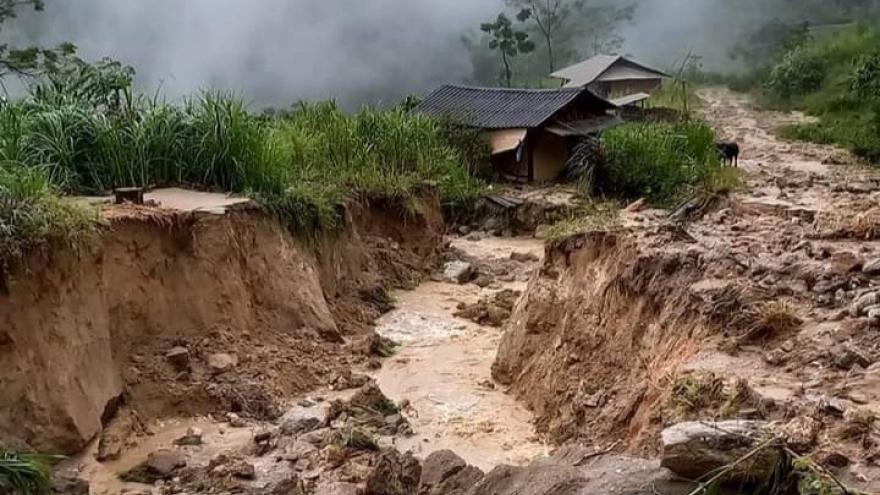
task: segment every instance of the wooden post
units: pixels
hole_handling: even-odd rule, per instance
[[[129,203],[137,205],[144,205],[144,189],[139,187],[130,187],[128,188],[120,188],[114,190],[115,200],[115,204],[119,205],[120,204]]]

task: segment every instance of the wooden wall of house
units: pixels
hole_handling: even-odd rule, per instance
[[[566,138],[541,130],[537,130],[535,135],[531,142],[533,149],[532,153],[534,176],[535,182],[544,182],[553,181],[559,179],[566,167],[569,155],[568,144]]]
[[[650,93],[660,88],[662,84],[662,79],[659,78],[655,79],[638,79],[608,82],[601,82],[590,85],[589,89],[598,95],[606,98],[623,96],[641,92]]]

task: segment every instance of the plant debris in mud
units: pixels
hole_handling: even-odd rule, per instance
[[[704,418],[721,419],[735,418],[748,411],[749,420],[764,416],[759,399],[746,380],[738,380],[729,384],[722,376],[712,373],[688,373],[677,378],[673,384],[666,403],[664,415],[666,423],[700,419]]]

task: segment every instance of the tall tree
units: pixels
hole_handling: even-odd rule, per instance
[[[550,74],[556,70],[556,58],[554,50],[557,35],[562,28],[565,21],[579,2],[571,0],[507,0],[508,5],[522,9],[529,12],[538,30],[544,39]]]
[[[45,48],[36,46],[22,47],[15,47],[3,42],[0,46],[0,78],[10,75],[33,76],[41,74],[47,71],[52,71],[68,61],[76,52],[76,47],[68,42],[53,48]],[[32,9],[39,12],[45,8],[44,0],[0,0],[0,32],[2,32],[2,26],[12,19],[16,17],[20,9]]]
[[[615,4],[606,4],[592,5],[581,2],[581,6],[578,11],[578,19],[579,25],[586,38],[585,48],[589,57],[601,54],[619,52],[623,46],[625,40],[620,33],[620,29],[623,24],[632,20],[637,4],[630,4],[622,6]]]
[[[502,60],[505,80],[507,87],[512,87],[512,78],[511,59],[520,54],[526,54],[535,50],[535,44],[530,40],[527,32],[516,29],[510,18],[506,14],[500,13],[494,22],[481,24],[481,30],[490,36],[489,48],[500,52]],[[524,9],[517,16],[517,20],[521,23],[529,19],[532,13]]]

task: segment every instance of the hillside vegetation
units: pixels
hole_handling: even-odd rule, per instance
[[[818,123],[807,123],[788,126],[781,130],[786,137],[821,143],[834,143],[844,146],[868,161],[880,164],[880,26],[854,25],[839,31],[821,36],[813,36],[786,52],[778,63],[771,68],[764,79],[762,101],[771,107],[787,109],[798,109],[821,119]]]
[[[176,185],[246,195],[255,198],[294,232],[309,234],[337,227],[343,219],[343,206],[347,201],[364,197],[392,200],[411,210],[417,208],[412,194],[425,180],[437,183],[448,209],[466,207],[482,190],[463,164],[460,150],[449,144],[447,125],[408,113],[402,108],[382,111],[366,109],[354,115],[345,114],[332,103],[300,104],[281,114],[269,116],[252,114],[234,94],[204,93],[177,105],[131,93],[131,73],[117,64],[107,62],[58,73],[32,87],[28,98],[0,104],[0,259],[16,256],[33,245],[57,240],[74,241],[90,231],[96,214],[67,200],[63,196],[105,194],[115,188],[127,186],[159,187]]]

